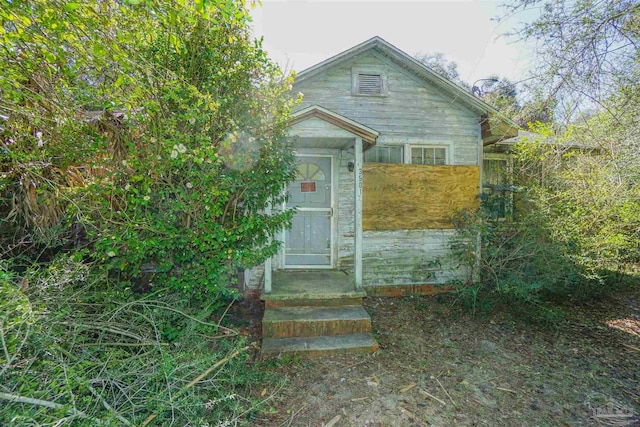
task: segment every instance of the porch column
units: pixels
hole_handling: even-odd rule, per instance
[[[265,294],[271,293],[272,277],[272,258],[270,257],[265,260],[264,265],[264,290]],[[272,209],[271,200],[269,199],[267,206],[265,210],[265,214],[271,215]],[[268,244],[271,244],[273,238],[269,237]]]
[[[363,157],[363,147],[362,138],[356,136],[355,141],[354,153],[355,157],[354,161],[355,167],[354,166],[355,198],[354,239],[354,270],[356,289],[361,291],[362,287],[362,236],[363,232],[362,221],[363,178],[363,171],[362,167]]]

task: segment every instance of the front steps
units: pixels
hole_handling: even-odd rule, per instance
[[[283,338],[277,339],[271,338],[263,339],[262,355],[275,355],[285,353],[296,353],[311,356],[316,356],[333,354],[354,353],[367,353],[377,351],[378,345],[370,332],[365,334],[357,334],[337,336],[324,336],[301,338]]]
[[[265,312],[262,323],[263,342],[262,347],[262,355],[275,355],[283,353],[298,353],[306,355],[321,355],[341,353],[363,353],[376,351],[378,346],[371,332],[371,318],[362,306],[362,295],[356,294],[347,296],[326,294],[322,297],[291,299],[265,299]]]

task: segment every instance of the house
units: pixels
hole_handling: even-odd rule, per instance
[[[275,340],[295,349],[323,348],[326,344],[311,343],[310,337],[367,335],[371,330],[359,302],[364,295],[398,295],[433,292],[436,285],[464,277],[466,272],[449,257],[449,242],[455,232],[449,218],[455,210],[476,207],[482,188],[483,149],[505,138],[517,136],[516,124],[500,117],[495,109],[459,86],[442,77],[383,39],[375,37],[299,73],[291,91],[303,94],[303,100],[290,119],[289,136],[299,162],[297,180],[288,186],[289,199],[285,206],[272,206],[276,209],[296,208],[292,227],[275,237],[283,242],[281,253],[246,272],[245,283],[251,289],[261,289],[267,307],[263,323],[264,349],[281,351]],[[318,306],[324,307],[322,322],[317,319]],[[350,312],[339,312],[337,308],[352,307]]]

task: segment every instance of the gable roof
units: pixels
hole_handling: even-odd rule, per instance
[[[314,117],[329,123],[337,127],[345,130],[363,139],[365,149],[375,145],[379,132],[371,128],[318,105],[313,105],[293,113],[288,123],[289,126],[299,123],[308,119]]]
[[[410,72],[426,82],[435,86],[452,95],[454,99],[459,101],[481,115],[484,119],[482,129],[484,145],[493,143],[505,138],[517,136],[518,125],[505,117],[494,107],[468,92],[463,88],[438,74],[406,53],[376,35],[370,39],[302,71],[296,75],[295,83],[299,83],[323,72],[370,50],[380,53],[402,68]],[[497,124],[489,124],[488,119],[492,116],[500,119]]]

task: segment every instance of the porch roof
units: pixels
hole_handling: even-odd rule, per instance
[[[317,105],[313,105],[293,113],[288,123],[289,127],[293,126],[304,121],[315,118],[321,120],[341,129],[357,137],[362,138],[363,144],[363,149],[365,150],[376,144],[377,137],[379,136],[379,132],[371,128],[323,107]]]

